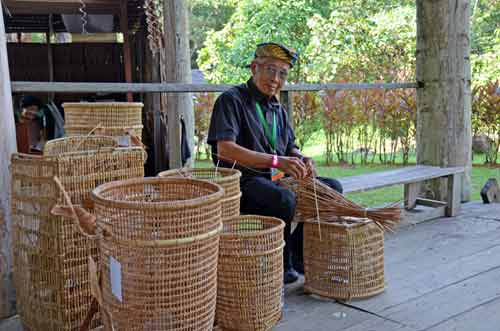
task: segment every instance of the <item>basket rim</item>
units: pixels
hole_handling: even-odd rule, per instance
[[[221,238],[242,237],[253,237],[268,234],[282,230],[285,228],[285,222],[279,218],[267,216],[257,215],[253,215],[247,214],[249,215],[243,215],[225,218],[224,221],[224,225],[232,221],[248,219],[259,219],[267,221],[276,224],[272,227],[264,230],[257,230],[245,232],[236,233],[232,232],[226,232],[225,233],[223,229],[220,234]]]
[[[184,175],[184,173],[191,174],[189,173],[206,172],[214,171],[216,168],[218,173],[219,172],[223,174],[223,177],[215,178],[214,179],[208,178],[204,178],[201,180],[207,180],[219,183],[223,183],[231,181],[237,179],[241,178],[242,175],[240,171],[236,169],[221,167],[215,168],[214,166],[209,168],[187,168],[173,169],[160,172],[157,176],[163,178],[170,178],[176,175]]]
[[[170,178],[149,177],[145,178],[135,178],[104,183],[92,190],[91,195],[91,199],[95,202],[107,206],[120,207],[128,209],[153,210],[175,210],[206,205],[215,202],[223,197],[224,189],[219,185],[208,181],[183,178]],[[157,184],[174,184],[179,182],[201,185],[212,189],[214,192],[204,196],[185,200],[176,200],[155,202],[131,201],[116,200],[109,198],[103,198],[102,193],[122,187],[138,185]]]
[[[144,127],[141,123],[140,125],[124,126],[107,126],[103,125],[97,129],[115,129],[119,130],[134,129],[141,129]],[[65,126],[65,130],[70,129],[83,129],[94,128],[94,124],[91,124],[87,125],[69,125]]]
[[[107,106],[111,106],[126,107],[124,106],[133,107],[143,107],[144,105],[143,103],[139,102],[68,102],[62,104],[63,108],[67,106],[72,107],[81,106],[98,107]]]
[[[339,218],[350,219],[354,219],[363,220],[359,222],[348,223],[340,222],[335,222],[333,221],[329,222],[321,220],[319,222],[322,227],[324,225],[328,226],[332,226],[346,228],[352,228],[362,226],[370,223],[374,223],[374,221],[368,218],[364,218],[345,216],[338,216]],[[309,219],[301,220],[300,223],[318,224],[318,220],[315,218],[307,218]]]

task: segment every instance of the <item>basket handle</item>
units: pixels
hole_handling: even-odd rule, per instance
[[[91,322],[93,318],[97,312],[101,311],[102,319],[106,319],[112,331],[114,331],[113,320],[110,312],[104,307],[103,302],[101,287],[101,279],[98,275],[98,268],[96,263],[90,255],[88,258],[89,278],[91,290],[92,299],[91,304],[85,318],[80,327],[79,331],[89,331]]]
[[[88,238],[92,239],[96,238],[96,217],[80,206],[74,206],[69,195],[62,184],[59,178],[56,175],[53,179],[62,193],[67,205],[55,205],[51,210],[51,214],[57,216],[61,216],[73,219],[77,229],[81,234]]]

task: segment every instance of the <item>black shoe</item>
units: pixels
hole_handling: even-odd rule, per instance
[[[299,273],[299,274],[304,275],[304,265],[303,261],[294,261],[293,266],[294,270]]]
[[[284,278],[284,284],[289,284],[293,283],[298,280],[299,276],[299,275],[293,268],[287,269],[289,270],[284,271],[283,280]]]

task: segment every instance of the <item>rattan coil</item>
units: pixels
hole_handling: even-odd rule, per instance
[[[115,148],[119,146],[115,138],[108,136],[89,135],[91,136],[76,136],[60,138],[48,141],[45,145],[43,151],[43,155],[50,156],[54,156],[66,153],[93,150],[97,150],[105,148]]]
[[[284,223],[279,219],[261,216],[247,215],[225,220],[220,242],[218,274],[217,305],[217,323],[221,330],[260,331],[270,330],[279,321],[283,304],[283,235]]]
[[[240,216],[240,197],[241,199],[240,182],[241,173],[238,169],[220,168],[187,168],[168,170],[158,174],[159,177],[195,178],[194,179],[206,180],[221,185],[224,189],[224,197],[222,201],[222,218],[224,219]]]
[[[110,316],[115,330],[198,330],[203,331],[210,330],[214,321],[217,279],[217,265],[219,245],[219,235],[222,227],[221,218],[221,199],[224,191],[221,186],[206,181],[176,178],[148,178],[108,183],[100,186],[93,193],[98,226],[103,236],[100,241],[103,306]],[[119,281],[116,277],[116,264],[120,264]],[[111,325],[104,325],[110,330]],[[117,285],[121,292],[117,292]]]
[[[18,312],[25,327],[34,330],[76,331],[85,317],[91,301],[88,279],[87,256],[97,256],[97,244],[81,235],[72,224],[72,220],[51,215],[50,211],[55,204],[66,204],[54,180],[54,176],[59,178],[75,204],[87,204],[87,208],[92,207],[89,203],[90,191],[99,184],[113,180],[144,176],[144,151],[140,148],[120,148],[109,152],[90,151],[67,153],[56,156],[40,156],[14,154],[12,158],[12,201],[14,276]],[[98,327],[98,319],[94,319],[92,327]]]
[[[304,222],[304,264],[305,276],[304,291],[334,299],[345,300],[360,298],[366,298],[383,292],[385,287],[384,270],[384,232],[372,221],[368,219],[350,218],[344,217],[341,221],[329,222],[322,221],[318,227],[318,221],[310,221]]]
[[[98,127],[98,133],[109,136],[122,136],[129,133],[140,138],[142,135],[142,113],[143,103],[116,102],[101,103],[81,103],[64,103],[63,106],[65,113],[65,131],[68,136],[79,135],[85,135]]]

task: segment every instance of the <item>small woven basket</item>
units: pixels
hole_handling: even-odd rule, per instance
[[[318,221],[310,221],[304,222],[304,264],[305,276],[304,291],[335,299],[346,300],[369,297],[383,292],[385,287],[384,272],[384,233],[372,220],[364,219],[343,217],[341,221],[329,222],[322,221],[318,227]]]
[[[43,155],[50,156],[54,156],[66,153],[85,151],[94,150],[99,150],[103,148],[115,148],[119,146],[115,138],[106,136],[89,135],[91,136],[76,136],[60,138],[48,141],[45,145],[43,151]]]
[[[102,185],[93,191],[98,228],[103,237],[100,241],[103,309],[109,314],[112,325],[103,324],[107,330],[178,330],[207,331],[213,327],[217,286],[217,265],[219,246],[219,235],[222,228],[221,217],[221,201],[223,193],[221,186],[205,181],[175,178],[147,178],[107,183]]]
[[[140,138],[142,135],[142,113],[143,103],[116,102],[100,103],[83,103],[64,103],[63,106],[65,114],[65,131],[68,136],[81,135],[86,135],[93,130],[97,128],[97,132],[103,135],[116,137],[123,136],[129,133]]]
[[[265,331],[269,330],[279,321],[283,304],[282,298],[283,290],[283,235],[284,223],[279,219],[261,216],[247,215],[225,220],[220,242],[218,273],[217,306],[216,316],[218,326],[223,330],[258,331]]]
[[[159,177],[167,177],[190,178],[205,180],[221,185],[224,189],[224,197],[222,201],[222,216],[223,220],[233,217],[236,217],[240,215],[240,197],[241,199],[240,182],[241,173],[239,170],[226,168],[184,168],[180,169],[167,170],[158,174]]]
[[[97,257],[97,243],[93,240],[85,237],[74,227],[72,219],[54,215],[50,212],[55,204],[66,204],[63,195],[53,179],[58,176],[73,203],[84,206],[91,211],[90,192],[99,184],[113,180],[144,176],[144,152],[141,147],[114,149],[110,151],[82,151],[57,154],[54,148],[51,152],[58,155],[46,156],[12,154],[12,212],[14,275],[18,312],[25,327],[34,330],[77,331],[85,317],[90,306],[91,299],[88,275],[87,257]],[[91,328],[99,327],[99,321],[97,317],[91,324]]]

